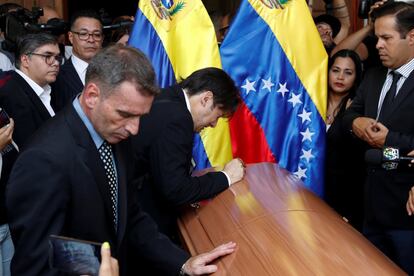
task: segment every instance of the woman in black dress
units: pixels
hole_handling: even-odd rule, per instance
[[[362,226],[363,216],[363,195],[365,175],[365,169],[363,144],[353,137],[342,125],[342,118],[346,109],[350,104],[354,96],[361,79],[362,71],[362,64],[357,54],[351,50],[341,50],[332,56],[329,62],[328,79],[328,98],[327,117],[326,119],[327,127],[326,168],[325,189],[325,201],[340,214],[346,218],[356,229],[360,230]]]

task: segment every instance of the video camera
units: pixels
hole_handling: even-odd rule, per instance
[[[43,9],[38,7],[33,7],[31,11],[27,9],[23,8],[19,8],[13,11],[8,12],[0,15],[0,27],[4,34],[5,42],[4,47],[9,51],[14,51],[16,44],[18,38],[24,35],[29,33],[46,32],[57,36],[66,33],[68,30],[68,24],[62,20],[57,18],[50,19],[46,24],[38,24],[39,17],[43,15]]]

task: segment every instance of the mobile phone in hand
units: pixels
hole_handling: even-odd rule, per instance
[[[61,236],[51,235],[49,239],[49,262],[51,267],[60,271],[72,274],[81,275],[89,275],[94,276],[99,274],[99,270],[101,259],[100,251],[101,249],[101,244],[95,242],[82,240]]]

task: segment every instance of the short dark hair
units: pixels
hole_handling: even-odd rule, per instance
[[[210,12],[209,11],[209,16],[211,20],[216,31],[218,31],[221,27],[221,22],[223,18],[225,15],[223,11],[219,10],[214,10]]]
[[[81,10],[77,11],[71,16],[70,21],[70,30],[72,30],[73,26],[77,19],[82,18],[92,18],[98,20],[100,23],[102,27],[103,25],[103,24],[102,20],[97,11],[89,9],[84,9],[86,10]]]
[[[330,26],[332,30],[332,38],[335,38],[340,31],[341,29],[341,23],[339,19],[332,15],[328,14],[322,14],[314,18],[315,25],[319,24],[320,23],[324,23]]]
[[[405,38],[408,32],[414,28],[414,5],[410,3],[389,1],[383,5],[373,10],[371,14],[371,17],[374,21],[379,18],[384,16],[393,15],[395,18],[396,25],[396,29],[399,33],[401,38]]]
[[[156,83],[155,73],[150,62],[142,52],[132,47],[116,44],[103,49],[94,57],[92,59],[88,66],[86,74],[85,86],[91,82],[95,82],[101,89],[104,97],[109,96],[118,86],[127,81],[135,84],[137,89],[147,96],[154,96],[159,93],[159,88]]]
[[[214,105],[219,107],[223,111],[225,112],[227,117],[231,116],[236,110],[241,100],[239,92],[233,80],[227,73],[220,69],[212,67],[196,70],[188,77],[180,82],[179,84],[181,88],[186,89],[189,96],[195,95],[207,91],[211,91],[213,94]]]
[[[31,34],[27,34],[17,40],[17,48],[15,54],[16,59],[15,60],[15,64],[16,68],[20,69],[21,62],[20,59],[22,55],[26,55],[26,54],[34,52],[40,47],[51,44],[54,45],[58,45],[58,42],[56,37],[50,34],[46,33],[33,33]]]
[[[129,35],[132,31],[132,27],[133,25],[132,24],[128,26],[122,26],[118,28],[117,28],[112,32],[110,41],[115,43],[123,37],[121,36],[127,35],[125,34]],[[119,16],[112,21],[112,24],[116,24],[126,22],[130,22],[132,23],[133,21],[130,16]]]

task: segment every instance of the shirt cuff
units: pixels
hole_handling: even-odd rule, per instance
[[[233,184],[231,181],[230,177],[229,176],[226,172],[222,171],[221,172],[226,176],[228,183],[228,184],[230,187],[232,183]]]

